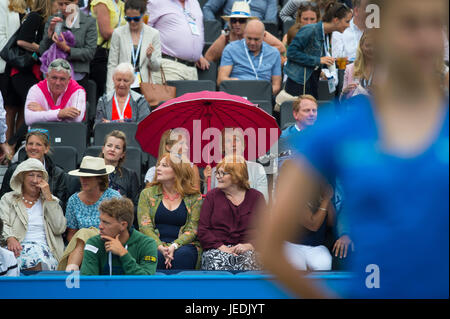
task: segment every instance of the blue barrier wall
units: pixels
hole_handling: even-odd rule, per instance
[[[11,278],[4,277],[0,279],[0,299],[135,299],[261,299],[285,299],[293,297],[282,289],[270,275],[245,273],[233,274],[224,272],[220,273],[208,273],[182,272],[172,275],[167,275],[162,273],[152,276],[78,276],[78,273],[52,272],[44,272],[36,275]],[[347,273],[331,273],[311,273],[309,277],[338,292],[342,290],[351,275]]]

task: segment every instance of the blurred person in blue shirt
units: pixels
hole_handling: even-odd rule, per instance
[[[448,20],[448,1],[397,0],[393,1],[368,0],[379,8],[380,28],[374,29],[375,57],[377,65],[373,98],[361,95],[348,100],[353,106],[350,112],[337,119],[333,117],[305,132],[304,138],[291,141],[296,153],[296,161],[287,161],[278,181],[279,195],[271,211],[273,218],[260,221],[256,247],[266,269],[274,274],[289,289],[302,298],[346,297],[355,298],[449,298],[449,102],[440,87],[436,63],[443,51],[442,28]],[[303,207],[311,190],[309,185],[320,180],[332,181],[340,179],[345,197],[345,212],[355,251],[350,266],[354,276],[336,291],[317,285],[297,272],[282,250],[284,243],[299,236],[301,214],[297,207]]]

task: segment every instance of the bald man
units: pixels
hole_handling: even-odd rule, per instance
[[[272,83],[272,94],[275,95],[280,91],[282,79],[281,74],[281,63],[279,51],[263,41],[265,29],[264,24],[260,21],[255,19],[248,22],[244,32],[244,39],[231,42],[226,46],[223,52],[217,80],[219,86],[223,80],[264,80]]]

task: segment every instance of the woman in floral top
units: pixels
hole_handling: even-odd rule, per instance
[[[193,269],[199,267],[201,253],[199,243],[196,238],[202,200],[200,192],[193,184],[193,170],[187,159],[182,160],[181,156],[166,153],[159,161],[156,167],[156,181],[141,192],[137,211],[140,231],[156,240],[158,247],[158,264],[157,269]]]

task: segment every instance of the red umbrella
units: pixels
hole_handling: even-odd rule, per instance
[[[218,91],[201,91],[203,92],[188,93],[168,101],[160,106],[139,123],[136,134],[136,138],[142,149],[157,158],[159,143],[162,134],[169,129],[184,128],[188,133],[190,148],[190,161],[202,168],[208,164],[214,166],[223,158],[216,147],[221,146],[222,139],[217,135],[224,128],[231,127],[240,128],[244,131],[246,146],[244,157],[248,160],[253,160],[265,154],[278,139],[281,132],[276,122],[275,118],[242,97]]]

